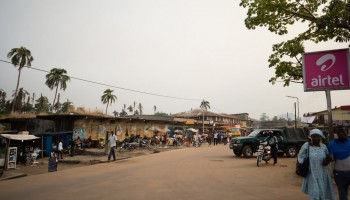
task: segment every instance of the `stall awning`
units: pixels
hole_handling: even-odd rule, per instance
[[[6,138],[6,139],[15,140],[29,140],[40,139],[40,137],[37,137],[33,135],[29,135],[13,134],[0,134],[0,136]]]

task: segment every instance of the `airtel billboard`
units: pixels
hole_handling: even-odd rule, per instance
[[[350,66],[349,49],[339,49],[335,50],[307,53],[303,54],[303,73],[304,91],[336,90],[350,89]]]

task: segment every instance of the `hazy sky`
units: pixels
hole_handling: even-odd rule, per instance
[[[300,100],[300,113],[320,111],[326,109],[326,100],[324,92],[303,92],[303,84],[293,84],[289,87],[283,87],[282,82],[272,86],[268,81],[275,71],[268,68],[268,57],[271,53],[272,44],[290,38],[304,29],[305,25],[299,25],[292,27],[291,35],[282,37],[269,32],[265,27],[249,31],[244,24],[246,10],[239,6],[239,0],[130,0],[90,1],[86,0],[34,1],[0,0],[0,60],[8,60],[6,55],[12,48],[23,46],[30,49],[34,58],[33,67],[49,71],[53,68],[64,68],[72,76],[120,87],[182,98],[198,99],[198,101],[181,100],[140,94],[113,88],[118,99],[109,109],[110,115],[114,109],[120,112],[124,104],[131,105],[134,101],[143,103],[145,114],[152,114],[154,104],[161,111],[168,113],[176,113],[199,107],[201,99],[209,100],[213,112],[235,113],[248,112],[251,117],[258,118],[264,112],[271,117],[293,111],[293,99],[285,97],[286,95],[297,96]],[[66,91],[61,93],[61,102],[67,99],[74,102],[75,106],[83,106],[92,110],[99,109],[104,111],[105,107],[100,100],[102,94],[108,87],[72,79]],[[52,102],[54,94],[45,84],[45,73],[29,69],[23,69],[20,86],[31,93],[35,92],[38,96],[41,92]],[[15,88],[18,70],[10,64],[0,62],[0,87],[10,94]],[[332,91],[332,106],[350,105],[350,91]],[[342,48],[346,48],[349,44],[338,44],[330,42],[325,44],[307,44],[306,51],[313,51]]]

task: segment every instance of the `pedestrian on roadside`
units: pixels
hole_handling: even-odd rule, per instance
[[[61,139],[58,145],[58,159],[60,156],[62,160],[63,158],[63,144]]]
[[[273,135],[273,131],[269,131],[269,136],[264,139],[264,141],[266,141],[271,148],[271,156],[273,157],[274,161],[274,165],[278,164],[277,163],[277,159],[278,147],[278,141],[277,137]]]
[[[80,138],[80,137],[79,135],[76,141],[77,146],[78,144],[78,148],[82,148],[82,142]]]
[[[209,146],[211,146],[213,135],[212,131],[211,133],[210,131],[207,137],[207,139]]]
[[[215,132],[214,135],[214,146],[218,144],[218,132]]]
[[[329,148],[329,157],[330,161],[335,161],[334,168],[334,177],[338,190],[339,196],[339,200],[348,200],[348,194],[350,182],[350,140],[347,136],[346,132],[342,126],[338,126],[340,127],[336,127],[335,132],[336,133],[338,137],[330,142],[328,146]]]
[[[113,159],[115,162],[116,158],[115,154],[116,140],[117,140],[116,136],[115,136],[113,131],[112,131],[110,136],[109,139],[110,147],[110,151],[108,157],[108,161],[110,161],[111,155],[113,155]]]
[[[75,141],[73,140],[73,136],[70,140],[70,156],[73,157],[75,145]]]
[[[55,152],[52,152],[51,151],[49,160],[48,165],[48,172],[53,172],[57,171],[57,162],[58,162]]]
[[[324,138],[322,131],[318,129],[314,129],[310,131],[311,141],[306,143],[302,146],[298,155],[298,162],[303,163],[308,156],[309,160],[309,172],[303,181],[301,191],[305,193],[310,195],[310,200],[324,200],[329,199],[334,200],[335,198],[333,188],[333,184],[329,172],[327,159],[328,151],[327,146],[321,143],[321,138]]]

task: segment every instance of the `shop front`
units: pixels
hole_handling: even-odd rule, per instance
[[[0,140],[1,138],[0,147],[0,167],[3,166],[3,169],[16,168],[17,164],[27,164],[27,162],[30,162],[32,154],[33,154],[35,149],[41,149],[42,145],[41,141],[39,140],[40,138],[33,135],[17,134],[0,134]]]

